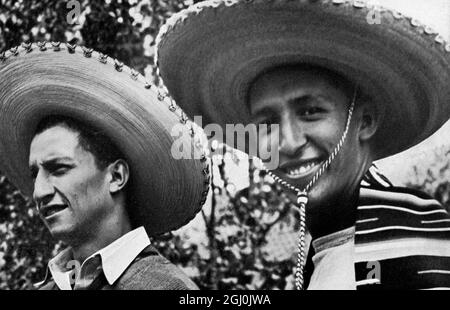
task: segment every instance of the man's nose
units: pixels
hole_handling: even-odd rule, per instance
[[[280,124],[280,147],[279,149],[281,154],[286,156],[293,157],[297,156],[301,152],[303,147],[307,142],[304,130],[301,125],[297,123],[297,122],[291,115],[287,115],[282,121],[282,124]]]
[[[46,176],[42,173],[38,173],[34,183],[34,188],[33,197],[37,204],[45,204],[49,202],[52,198],[55,193],[55,189],[53,185]]]

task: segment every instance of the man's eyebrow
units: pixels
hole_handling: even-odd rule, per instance
[[[288,100],[289,105],[296,105],[307,104],[313,102],[326,102],[330,100],[329,97],[320,94],[316,95],[309,94],[307,95],[303,95],[294,97]]]
[[[44,166],[56,164],[63,161],[72,161],[74,160],[70,157],[65,156],[61,157],[56,157],[44,160],[40,164]],[[30,169],[34,167],[37,167],[37,162],[36,164],[35,162],[30,165]]]
[[[309,95],[309,94],[307,95],[303,95],[294,97],[288,100],[289,105],[307,104],[313,101],[315,101],[320,98],[317,96]]]
[[[264,107],[260,109],[257,109],[255,113],[252,113],[254,117],[258,117],[271,115],[275,114],[275,112],[273,108],[269,107]]]
[[[53,165],[57,164],[61,162],[65,162],[72,161],[74,160],[70,157],[65,156],[61,157],[56,157],[45,160],[42,163],[43,166]]]

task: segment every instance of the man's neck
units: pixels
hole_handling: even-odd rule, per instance
[[[74,259],[82,263],[87,258],[98,251],[104,248],[113,242],[132,230],[130,222],[126,219],[117,220],[117,217],[111,217],[110,219],[103,221],[102,225],[99,225],[98,229],[94,233],[90,233],[88,238],[81,240],[69,243],[72,248],[74,256]]]
[[[368,156],[362,159],[359,170],[352,181],[348,183],[346,187],[340,192],[335,194],[335,196],[328,199],[319,206],[311,206],[309,214],[307,210],[307,226],[310,233],[314,240],[315,239],[340,231],[355,225],[357,214],[357,209],[359,201],[360,183],[365,173],[371,166],[372,162]]]
[[[337,203],[333,202],[326,206],[321,210],[329,210],[332,212],[319,212],[311,216],[307,217],[307,227],[313,239],[328,235],[345,229],[354,226],[356,221],[357,206],[359,199],[359,186],[351,194],[349,198],[345,199],[345,202]]]

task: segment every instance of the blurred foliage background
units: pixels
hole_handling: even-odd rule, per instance
[[[293,289],[293,273],[299,215],[283,191],[263,171],[258,170],[252,160],[241,156],[217,156],[213,158],[212,194],[208,201],[208,205],[196,219],[180,231],[163,236],[152,241],[164,255],[184,270],[203,289]],[[154,41],[159,28],[170,15],[197,1],[187,0],[142,0],[138,1],[98,0],[63,1],[59,0],[0,0],[0,52],[26,41],[60,41],[85,45],[117,59],[138,70],[151,80],[155,79],[153,63]],[[19,193],[0,172],[0,289],[32,289],[32,284],[41,280],[45,274],[46,262],[64,246],[56,243],[45,229],[38,216],[31,201]],[[436,157],[427,164],[414,168],[408,185],[425,190],[450,208],[450,151],[446,148],[433,153]],[[249,179],[244,189],[237,189],[229,172],[231,166],[238,169],[238,175]],[[72,11],[79,4],[80,16],[74,16]],[[233,150],[224,149],[222,155],[235,154]]]

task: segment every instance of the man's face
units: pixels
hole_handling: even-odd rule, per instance
[[[53,236],[61,240],[81,239],[86,235],[95,231],[95,226],[107,216],[111,200],[109,190],[106,170],[102,171],[97,167],[93,154],[85,150],[79,145],[78,134],[73,131],[62,126],[54,126],[35,136],[30,147],[30,167],[34,182],[34,191],[33,196],[38,206],[40,215]]]
[[[329,80],[328,76],[313,71],[299,70],[278,70],[261,77],[252,85],[249,95],[249,104],[253,122],[257,124],[279,124],[278,128],[260,137],[257,148],[265,150],[270,141],[277,141],[270,135],[278,135],[279,143],[279,167],[272,172],[302,191],[319,169],[321,165],[332,153],[339,141],[344,131],[351,99],[346,93]],[[354,187],[359,181],[363,164],[357,130],[354,119],[342,150],[325,173],[320,177],[309,194],[310,202],[317,205],[327,199],[334,199]]]

